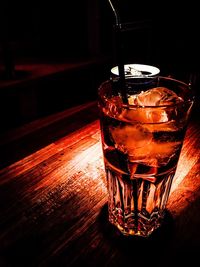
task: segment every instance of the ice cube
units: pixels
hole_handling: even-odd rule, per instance
[[[153,182],[157,181],[156,180],[155,174],[156,175],[158,171],[158,169],[159,168],[150,166],[138,164],[134,162],[130,162],[129,160],[128,165],[130,175],[130,179],[141,178],[141,174],[144,180],[144,176],[148,181]]]
[[[117,117],[122,111],[122,98],[121,100],[120,96],[115,96],[110,99],[106,101],[106,105],[104,109],[103,109],[106,114],[112,117]]]
[[[150,89],[146,91],[143,92],[143,91],[135,97],[134,101],[135,105],[144,106],[157,106],[170,105],[183,101],[176,93],[165,87],[155,87],[157,88]]]
[[[146,115],[150,123],[151,122],[156,123],[167,122],[169,121],[168,114],[164,108],[157,108],[153,110],[152,109],[146,110]]]
[[[137,101],[136,103],[137,99],[137,96],[139,95],[135,94],[137,95],[131,95],[128,97],[128,101],[129,105],[137,105]]]
[[[178,96],[177,94],[167,88],[163,87],[159,87],[151,89],[150,89],[146,91],[142,91],[140,94],[128,96],[130,97],[128,99],[129,105],[136,105],[140,107],[132,107],[129,109],[123,111],[121,115],[126,119],[124,120],[133,121],[139,121],[142,123],[155,123],[168,122],[170,119],[170,112],[172,111],[163,106],[166,106],[181,102],[183,99],[179,97]]]
[[[110,131],[113,139],[115,143],[115,147],[121,151],[125,153],[128,153],[134,149],[144,147],[151,142],[152,138],[152,134],[148,129],[144,127],[139,124],[136,124],[132,125],[128,125],[121,127],[114,127],[110,128]]]
[[[152,141],[144,147],[142,147],[136,148],[131,150],[133,151],[129,151],[129,159],[131,162],[135,162],[149,166],[157,167],[161,166],[165,166],[175,154],[176,152],[180,147],[181,142],[165,142],[167,143],[161,142],[156,142]]]
[[[135,122],[146,123],[150,124],[151,123],[155,123],[168,122],[169,118],[165,108],[163,107],[154,108],[146,107],[134,107],[130,109],[126,109],[122,110],[122,112],[119,116],[119,118],[125,121],[130,122]]]

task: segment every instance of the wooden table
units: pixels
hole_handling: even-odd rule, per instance
[[[92,102],[29,124],[1,137],[0,203],[0,266],[4,267],[27,266],[25,267],[52,266],[110,266],[174,266],[174,262],[179,266],[185,265],[189,266],[199,258],[200,240],[200,176],[199,172],[200,162],[199,158],[200,152],[200,123],[193,117],[189,125],[179,163],[169,199],[166,220],[162,227],[149,238],[145,239],[123,237],[108,223],[107,212],[107,194],[101,147],[98,114],[96,103]]]

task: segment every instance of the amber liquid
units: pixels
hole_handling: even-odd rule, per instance
[[[146,122],[142,118],[141,114],[137,114],[136,110],[131,111],[122,109],[118,114],[115,109],[108,110],[106,107],[100,107],[101,113],[101,127],[103,148],[105,167],[107,178],[107,182],[109,197],[108,201],[109,211],[109,221],[113,224],[125,235],[149,236],[162,222],[173,179],[176,169],[182,145],[185,129],[180,125],[176,121],[173,117],[165,122],[153,123]]]

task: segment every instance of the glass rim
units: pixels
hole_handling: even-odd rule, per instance
[[[171,81],[180,85],[184,86],[185,89],[189,95],[188,99],[182,99],[184,100],[176,103],[161,105],[153,106],[155,105],[146,105],[130,104],[126,104],[122,103],[122,108],[129,109],[133,109],[137,108],[142,109],[150,109],[168,108],[175,107],[187,104],[188,103],[193,103],[195,100],[195,96],[194,92],[191,88],[191,84],[189,83],[187,84],[186,82],[179,80],[178,79],[166,76],[162,76],[158,75],[153,77],[154,76],[149,77],[145,76],[141,77],[135,76],[130,76],[125,78],[125,80],[131,80],[135,79],[135,80],[139,79],[143,79],[151,81],[155,79],[159,79]],[[105,81],[99,86],[98,93],[98,94],[101,98],[100,94],[101,88],[106,84],[110,84],[115,81],[112,80],[114,79],[110,79]],[[139,84],[139,82],[138,82],[134,84]],[[159,86],[157,87],[162,87],[160,86]],[[169,89],[171,90],[172,89],[168,88]]]

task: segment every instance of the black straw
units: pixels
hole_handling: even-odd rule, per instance
[[[122,26],[120,20],[119,14],[117,12],[111,1],[112,0],[108,0],[115,16],[115,32],[116,50],[118,66],[119,78],[119,83],[121,94],[122,99],[123,103],[127,104],[128,102],[126,91],[125,78],[124,63],[123,54],[122,49],[123,51],[122,40],[122,36],[121,38],[122,30],[121,32]]]

